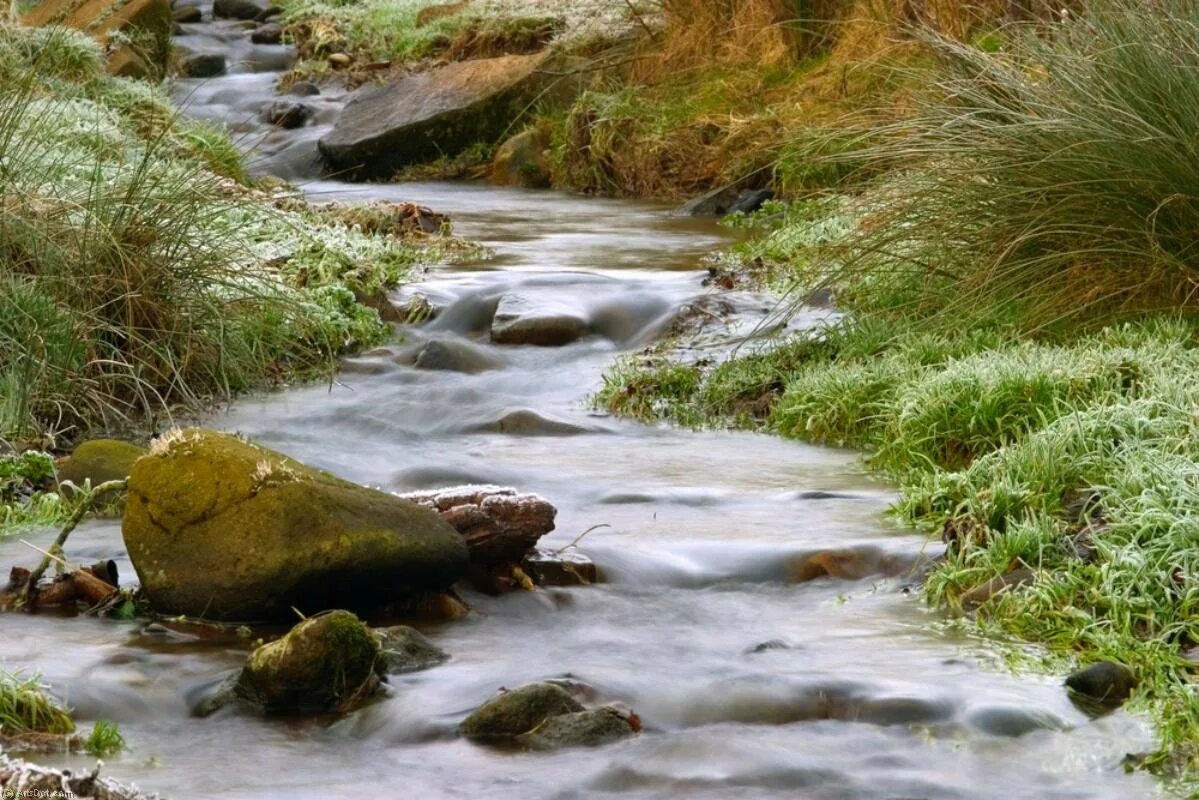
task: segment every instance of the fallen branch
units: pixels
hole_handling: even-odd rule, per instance
[[[44,553],[43,560],[31,573],[27,582],[17,600],[17,606],[29,607],[27,602],[31,592],[35,590],[37,585],[53,561],[63,561],[55,553],[61,553],[66,540],[99,498],[111,492],[124,490],[127,485],[127,478],[103,483],[96,487],[88,494],[80,499],[79,505],[69,518],[52,545]]]

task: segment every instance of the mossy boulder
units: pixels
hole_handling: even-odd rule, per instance
[[[463,721],[459,728],[462,735],[469,739],[482,742],[515,738],[534,730],[553,717],[584,711],[584,707],[565,689],[555,684],[543,682],[527,685],[511,691],[504,690],[486,702]]]
[[[449,586],[465,572],[469,552],[461,536],[433,510],[395,496],[350,483],[233,436],[194,428],[162,438],[132,468],[122,528],[125,544],[148,600],[158,612],[227,620],[258,620],[287,618],[295,608],[307,614],[330,608],[365,610]]]
[[[68,481],[80,487],[89,479],[93,487],[108,481],[125,479],[131,474],[133,464],[147,452],[145,448],[123,441],[111,439],[96,439],[85,441],[77,446],[70,456],[61,462],[57,468],[58,479],[60,483]]]
[[[510,55],[461,61],[407,76],[391,84],[366,87],[358,91],[339,116],[332,131],[319,141],[320,152],[331,166],[359,178],[388,177],[401,167],[457,155],[477,143],[493,143],[502,137],[531,104],[549,92],[559,99],[578,90],[577,83],[552,74],[567,69],[548,53]]]
[[[282,638],[263,645],[252,652],[237,679],[235,691],[239,698],[267,711],[300,712],[348,711],[372,695],[379,683],[380,649],[376,635],[352,613],[338,609],[300,622]]]

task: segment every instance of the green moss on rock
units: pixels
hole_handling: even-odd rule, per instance
[[[158,612],[231,620],[285,618],[295,608],[309,613],[335,607],[361,610],[408,597],[422,590],[446,588],[464,572],[468,553],[461,536],[431,510],[391,495],[356,485],[230,435],[197,429],[176,432],[162,439],[132,469],[123,526],[125,544],[149,601]]]
[[[82,442],[63,463],[57,467],[59,483],[67,481],[79,486],[90,480],[93,487],[107,481],[122,480],[128,477],[132,469],[133,463],[147,452],[145,448],[126,442],[110,439],[95,439]]]

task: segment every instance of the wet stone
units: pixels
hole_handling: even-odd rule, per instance
[[[263,120],[267,123],[279,128],[292,129],[303,127],[314,114],[312,107],[303,103],[284,100],[279,100],[270,104],[263,112]]]
[[[534,683],[511,691],[503,690],[484,704],[464,720],[460,727],[461,734],[471,740],[484,742],[492,740],[511,739],[534,730],[552,717],[584,711],[583,706],[561,687],[550,683]]]
[[[595,747],[611,743],[634,736],[635,731],[629,720],[617,710],[612,708],[600,708],[551,717],[532,731],[517,737],[517,741],[526,746],[537,749],[554,749],[568,747]]]
[[[1137,681],[1132,671],[1125,665],[1110,661],[1101,661],[1073,673],[1066,678],[1065,683],[1072,697],[1093,703],[1105,708],[1117,707],[1130,697],[1137,685]]]
[[[272,22],[264,24],[252,31],[250,38],[253,43],[260,44],[267,44],[271,45],[278,44],[282,41],[283,32],[283,28],[280,24]]]
[[[225,74],[227,68],[225,56],[221,54],[205,53],[194,53],[184,57],[180,64],[180,70],[184,76],[192,78],[204,78],[215,77]]]
[[[541,550],[536,550],[525,556],[521,565],[524,570],[537,585],[562,587],[571,586],[590,585],[598,582],[599,576],[595,563],[581,554],[572,552],[564,553],[557,553]]]
[[[213,15],[218,18],[229,18],[241,20],[255,20],[265,7],[250,0],[215,0],[213,6]]]
[[[445,339],[437,339],[427,342],[417,355],[414,364],[416,368],[425,370],[446,371],[473,374],[496,369],[502,366],[502,361],[479,348],[465,342]]]
[[[176,8],[172,13],[172,18],[174,22],[184,24],[197,23],[202,21],[202,14],[201,10],[198,6],[190,5],[183,5]]]
[[[314,83],[307,81],[300,81],[291,85],[287,93],[294,96],[319,96],[321,93],[320,88]]]
[[[417,630],[407,626],[396,626],[374,630],[380,646],[380,657],[383,669],[387,673],[394,674],[421,671],[441,664],[450,659],[450,655],[437,646]]]
[[[974,710],[966,720],[974,728],[990,735],[1010,737],[1019,737],[1038,730],[1063,730],[1068,727],[1064,721],[1047,712],[1037,710],[1007,707],[991,707]]]

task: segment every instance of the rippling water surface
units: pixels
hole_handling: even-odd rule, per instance
[[[702,297],[700,257],[727,242],[726,233],[706,222],[673,218],[657,206],[459,184],[355,185],[312,180],[313,142],[342,99],[328,96],[313,126],[297,133],[267,132],[255,116],[267,102],[286,48],[250,48],[230,22],[187,26],[182,45],[234,53],[235,74],[205,82],[181,82],[176,91],[189,113],[231,121],[257,149],[259,168],[300,179],[314,199],[412,199],[453,216],[458,233],[491,247],[491,260],[436,271],[396,296],[420,292],[442,311],[432,323],[400,330],[395,343],[351,360],[336,382],[243,401],[207,424],[246,433],[262,443],[356,481],[398,491],[470,482],[503,484],[541,493],[561,510],[549,547],[564,547],[585,529],[602,524],[578,545],[603,570],[603,585],[489,597],[469,595],[475,614],[425,631],[454,657],[434,670],[393,678],[385,699],[329,726],[228,714],[202,720],[189,717],[190,702],[244,659],[245,644],[145,624],[8,615],[0,644],[4,667],[39,670],[68,697],[83,722],[105,717],[118,721],[131,747],[106,770],[172,798],[584,798],[1141,798],[1156,793],[1148,776],[1123,774],[1121,758],[1153,744],[1145,721],[1121,712],[1093,721],[1070,705],[1057,677],[1011,675],[986,643],[948,631],[900,576],[796,582],[804,556],[824,548],[852,549],[904,563],[920,554],[925,542],[884,517],[893,490],[864,472],[855,455],[743,433],[697,433],[650,427],[594,414],[585,402],[614,356],[645,346],[681,306]],[[563,675],[584,681],[602,698],[632,705],[647,726],[639,737],[611,747],[551,753],[496,752],[454,738],[455,724],[499,687]],[[499,298],[512,293],[587,317],[597,334],[562,348],[497,347],[487,343],[486,321]],[[472,374],[416,369],[413,354],[431,340],[467,342],[494,358],[494,369]],[[95,522],[78,530],[69,547],[78,560],[114,557],[131,576],[116,522]],[[769,310],[769,298],[730,294],[736,320],[747,331]],[[0,542],[0,563],[30,562],[32,551],[12,539]],[[52,530],[24,537],[44,546]]]

